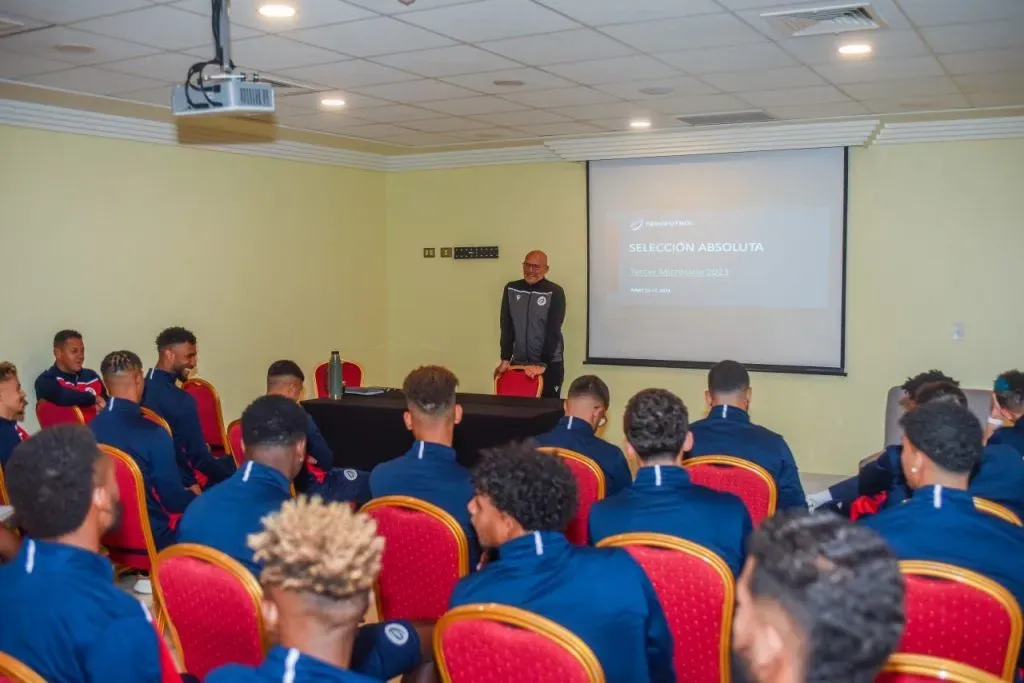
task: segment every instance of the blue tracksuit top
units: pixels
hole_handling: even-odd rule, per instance
[[[611,496],[628,487],[632,482],[632,476],[625,456],[620,448],[595,435],[592,425],[581,419],[568,416],[561,419],[555,428],[535,438],[537,446],[558,447],[574,451],[595,461],[605,475],[605,496]]]

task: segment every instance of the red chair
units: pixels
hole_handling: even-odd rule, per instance
[[[682,463],[694,483],[719,491],[731,493],[741,498],[746,506],[755,526],[775,514],[777,497],[777,485],[770,473],[755,463],[738,457],[719,455],[712,455],[687,459]]]
[[[167,421],[161,416],[154,411],[148,408],[143,406],[141,410],[142,415],[147,419],[159,425],[165,429],[167,433],[173,437],[173,432]]]
[[[975,496],[973,502],[976,509],[987,514],[994,516],[1019,527],[1024,526],[1020,517],[1007,507],[993,501],[983,498]]]
[[[45,400],[39,399],[35,408],[37,419],[41,428],[45,428],[62,424],[85,425],[87,421],[83,410],[76,406],[60,406]],[[95,415],[94,409],[91,414]]]
[[[121,569],[135,569],[149,572],[157,555],[149,521],[144,479],[140,469],[131,456],[121,450],[105,444],[100,444],[99,448],[111,458],[115,466],[115,474],[120,492],[122,511],[120,523],[115,531],[107,533],[101,541],[108,548],[111,562]]]
[[[227,434],[229,453],[233,458],[237,467],[241,467],[245,459],[244,454],[245,450],[242,438],[241,420],[237,419],[228,424],[227,429]]]
[[[361,387],[363,382],[364,372],[361,365],[353,361],[342,360],[342,379],[346,387]],[[314,377],[316,392],[318,398],[325,398],[329,397],[329,364],[325,362],[317,366],[314,372]]]
[[[2,467],[0,467],[0,505],[10,505],[10,500],[8,492],[6,487],[5,480]]]
[[[176,544],[162,551],[157,558],[152,575],[155,596],[159,598],[170,626],[171,639],[188,672],[202,681],[213,668],[232,663],[255,666],[262,662],[268,645],[262,615],[262,591],[257,581],[245,567],[223,553],[207,547],[194,544]]]
[[[12,656],[0,651],[0,683],[46,683],[45,679],[40,676],[31,668]]]
[[[936,681],[944,681],[950,683],[1000,683],[1001,679],[981,670],[957,662],[929,656],[900,653],[896,653],[891,656],[876,679],[876,683],[932,683]]]
[[[452,591],[457,581],[469,572],[469,555],[466,535],[454,517],[445,511],[422,500],[405,496],[389,496],[371,500],[361,510],[373,517],[378,526],[378,533],[386,539],[381,570],[375,584],[374,593],[379,619],[436,620],[446,611]]]
[[[728,683],[730,679],[730,641],[734,600],[734,579],[726,563],[715,553],[704,547],[683,539],[656,533],[627,533],[609,537],[598,543],[598,547],[620,547],[625,549],[643,569],[652,583],[666,616],[674,641],[674,661],[677,679],[689,683]]]
[[[539,398],[543,391],[543,374],[531,379],[526,375],[524,366],[512,366],[494,380],[494,394],[501,396],[515,396],[533,398]]]
[[[196,400],[197,407],[204,439],[215,456],[228,454],[228,443],[219,394],[212,384],[200,378],[193,378],[188,380],[182,385],[182,389]]]
[[[898,652],[925,655],[947,659],[977,668],[1008,681],[1013,680],[1022,634],[1022,613],[1013,596],[1003,587],[990,579],[972,571],[951,565],[928,561],[907,560],[899,563],[906,582],[906,624]]]
[[[606,486],[604,473],[592,459],[571,450],[554,447],[537,447],[538,452],[559,456],[573,473],[577,483],[577,511],[566,530],[566,536],[571,543],[582,546],[589,545],[589,511],[594,504],[605,497]]]
[[[525,610],[496,604],[473,604],[456,608],[446,613],[436,624],[433,637],[435,659],[443,683],[523,683],[604,683],[605,679],[600,663],[592,651],[578,636],[556,623]]]

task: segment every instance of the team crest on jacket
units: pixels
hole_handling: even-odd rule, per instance
[[[349,481],[354,481],[357,479],[358,475],[357,471],[353,469],[344,469],[344,477]]]
[[[409,640],[409,633],[406,627],[400,624],[390,624],[385,627],[385,635],[395,646],[404,646]]]
[[[542,295],[538,297],[537,302],[539,306],[544,306],[547,302],[547,297]]]

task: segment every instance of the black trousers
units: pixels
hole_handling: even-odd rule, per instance
[[[543,386],[542,397],[549,398],[560,398],[562,386],[564,379],[564,362],[546,364],[546,369],[543,375]]]

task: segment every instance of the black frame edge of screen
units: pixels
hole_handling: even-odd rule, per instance
[[[849,165],[849,146],[843,146],[843,210],[841,284],[841,319],[840,362],[838,367],[796,366],[743,363],[749,371],[767,373],[847,377],[846,362],[847,257],[848,239]],[[586,160],[585,175],[587,218],[586,225],[587,265],[586,356],[583,365],[597,365],[686,369],[710,369],[717,363],[702,361],[677,361],[637,359],[593,358],[590,353],[590,265],[591,257],[589,240],[591,216],[590,191],[590,161]]]

